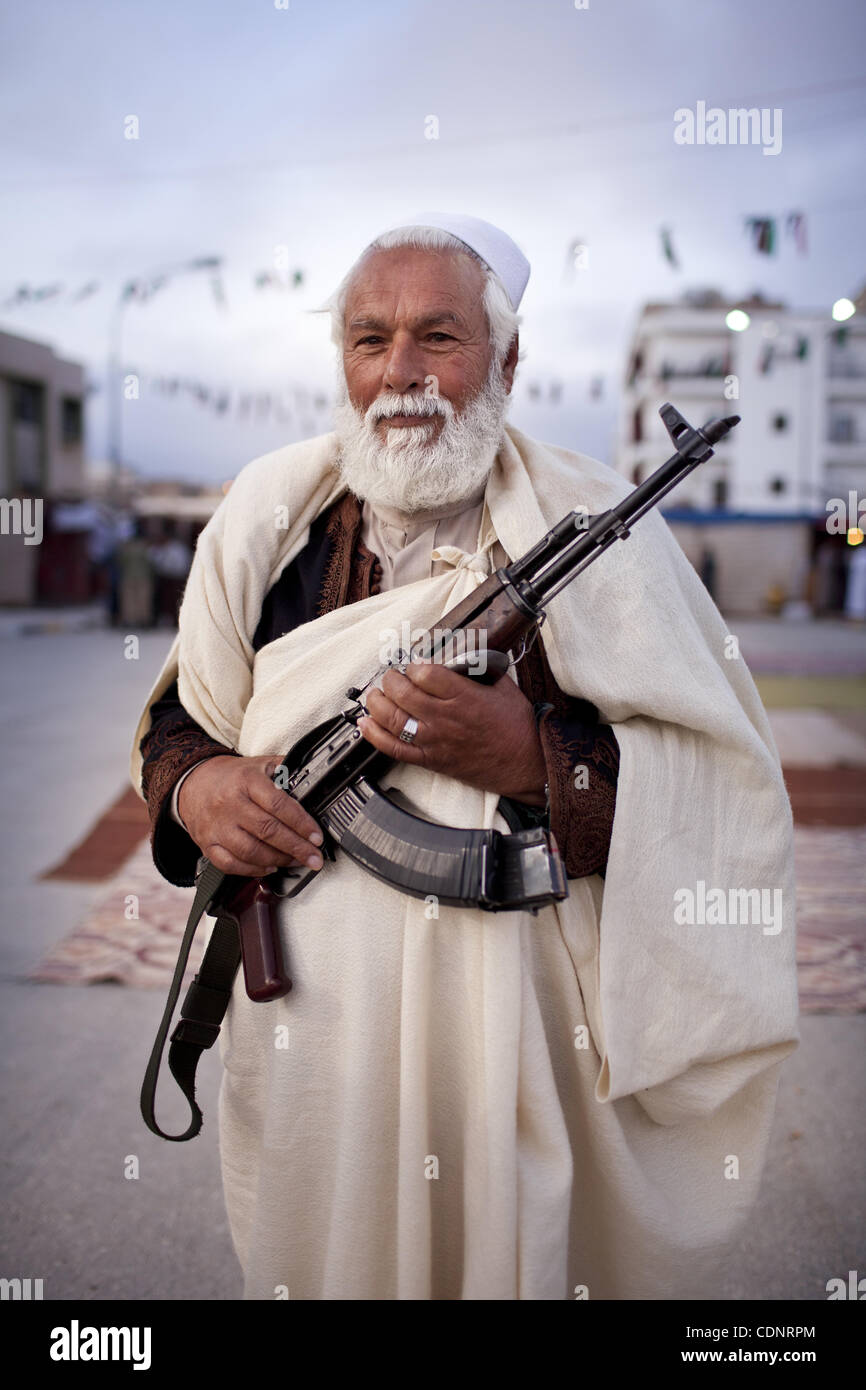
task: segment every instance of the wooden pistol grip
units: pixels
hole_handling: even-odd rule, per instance
[[[237,921],[246,991],[249,997],[256,1002],[265,1002],[282,997],[292,989],[292,982],[285,969],[276,915],[276,908],[280,900],[262,881],[252,880],[232,899],[228,912]]]

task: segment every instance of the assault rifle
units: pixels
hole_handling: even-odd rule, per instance
[[[378,780],[394,763],[364,739],[356,723],[366,712],[362,696],[391,667],[423,659],[440,661],[468,677],[492,684],[523,656],[546,618],[546,605],[617,540],[626,540],[631,526],[714,452],[712,446],[740,422],[738,416],[710,420],[703,428],[693,428],[669,402],[659,410],[676,452],[622,501],[600,515],[588,516],[584,508],[571,511],[523,556],[493,574],[411,646],[375,671],[362,687],[348,688],[349,707],[311,730],[282,759],[273,781],[302,804],[323,831],[322,862],[333,861],[338,848],[369,872],[407,895],[491,911],[530,910],[568,897],[568,885],[553,834],[541,826],[508,834],[492,829],[462,829],[427,821],[401,806],[395,792],[379,789]],[[214,1044],[226,1010],[238,964],[242,960],[247,994],[261,1003],[284,996],[292,987],[283,960],[275,909],[281,898],[295,898],[321,869],[285,869],[261,880],[225,875],[205,858],[199,861],[195,895],[161,1025],[150,1058],[141,1094],[141,1112],[151,1131],[165,1138],[183,1141],[198,1133],[203,1119],[194,1097],[195,1070],[202,1050]],[[218,919],[201,966],[188,990],[171,1041],[168,1064],[190,1105],[192,1120],[185,1133],[169,1136],[155,1122],[154,1101],[158,1070],[196,927],[205,912]],[[484,662],[475,661],[472,648],[485,652]]]

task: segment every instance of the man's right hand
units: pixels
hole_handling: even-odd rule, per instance
[[[280,867],[305,864],[314,869],[321,869],[323,860],[316,846],[322,843],[322,833],[314,819],[295,800],[271,781],[281,760],[269,755],[257,757],[216,756],[201,763],[184,779],[178,797],[178,812],[189,834],[209,860],[221,871],[234,875],[262,877]]]

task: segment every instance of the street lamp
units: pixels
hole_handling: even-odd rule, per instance
[[[856,306],[850,299],[843,297],[834,302],[832,309],[832,318],[838,322],[844,322],[856,313]]]
[[[731,330],[739,332],[746,330],[749,326],[751,321],[749,316],[745,311],[735,308],[728,312],[725,319],[726,326]]]

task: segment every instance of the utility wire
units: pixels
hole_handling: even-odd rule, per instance
[[[233,164],[201,166],[177,170],[163,170],[90,172],[0,183],[0,191],[36,190],[49,185],[67,186],[103,182],[139,182],[248,177],[260,174],[289,173],[298,168],[359,164],[394,157],[400,158],[417,151],[418,141],[413,143],[346,152],[320,153],[288,161],[274,160]],[[510,146],[522,142],[573,138],[598,132],[673,119],[675,104],[673,100],[668,106],[647,112],[632,112],[617,116],[601,116],[583,121],[525,131],[511,131],[443,141],[441,146],[448,151],[476,149],[486,146]],[[763,92],[760,96],[730,100],[720,109],[752,108],[759,100],[765,107],[780,102],[839,93],[866,87],[866,75],[837,81]],[[853,118],[845,113],[828,119],[831,125]],[[721,103],[707,102],[708,109]],[[854,120],[863,113],[854,113]]]

